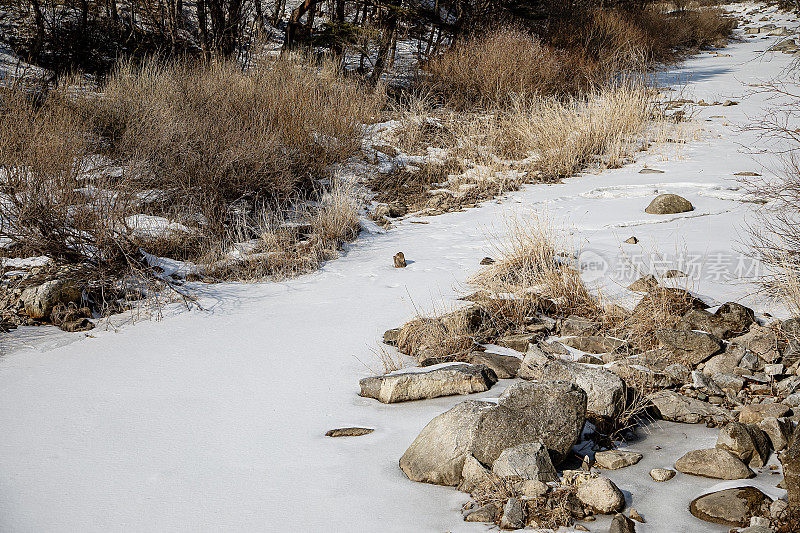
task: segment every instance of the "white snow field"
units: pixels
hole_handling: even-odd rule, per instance
[[[504,235],[508,218],[546,214],[554,224],[573,227],[576,243],[613,264],[596,274],[623,296],[613,265],[622,248],[631,256],[656,251],[698,260],[704,275],[690,283],[697,293],[717,303],[736,300],[780,316],[773,305],[752,296],[753,286],[724,277],[727,273],[754,267],[738,257],[744,219],[757,205],[747,202],[734,173],[754,170],[767,176],[780,169],[775,155],[749,153],[771,144],[740,128],[775,103],[746,85],[780,76],[793,56],[762,52],[780,37],[755,38],[733,43],[719,55],[703,53],[665,75],[677,98],[739,101],[739,105],[696,107],[695,119],[704,130],[701,140],[675,148],[654,146],[626,168],[575,177],[557,185],[533,185],[476,209],[400,223],[386,233],[363,234],[340,259],[326,263],[319,272],[282,283],[199,285],[201,310],[170,307],[161,321],[143,321],[116,329],[97,329],[71,343],[35,341],[20,344],[0,358],[0,532],[231,531],[477,532],[490,530],[488,525],[463,523],[459,509],[469,497],[451,488],[413,483],[398,469],[398,459],[428,420],[467,398],[461,396],[389,405],[357,396],[359,379],[382,367],[374,354],[384,330],[398,326],[420,309],[454,304],[459,289]],[[666,483],[654,483],[646,473],[655,466],[669,467],[687,450],[713,446],[717,431],[698,426],[660,423],[629,445],[646,456],[638,465],[609,473],[647,522],[636,526],[638,532],[724,532],[729,528],[699,521],[688,513],[689,500],[719,485],[715,480],[681,475]],[[661,191],[683,194],[697,210],[670,218],[643,213],[651,198]],[[352,425],[376,428],[374,434],[349,438],[325,438],[326,430]],[[752,482],[777,498],[783,491],[773,488],[781,477],[764,471]],[[766,9],[766,21],[795,28],[789,17]],[[392,256],[400,250],[412,261],[406,269],[393,269]],[[497,397],[508,384],[505,380],[477,397]],[[583,523],[592,531],[607,531],[608,519]],[[641,240],[639,245],[620,244],[633,234]],[[639,174],[645,166],[665,172]],[[741,3],[730,9],[749,10],[754,6]]]

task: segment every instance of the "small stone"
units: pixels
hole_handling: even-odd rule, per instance
[[[482,364],[493,370],[499,379],[511,379],[516,377],[522,360],[517,357],[484,352],[474,352],[467,357],[468,362],[475,365]]]
[[[540,497],[546,494],[549,490],[549,486],[543,482],[532,479],[524,480],[514,485],[515,490],[524,498],[532,499]]]
[[[668,214],[674,214],[687,212],[695,210],[693,206],[689,201],[682,197],[674,194],[662,194],[653,199],[645,210],[646,213],[659,215]]]
[[[629,514],[629,516],[631,519],[641,523],[645,522],[644,518],[641,516],[635,508],[631,508]]]
[[[637,280],[628,286],[628,290],[636,292],[647,292],[658,285],[658,281],[651,273]]]
[[[786,500],[776,499],[770,506],[770,516],[774,519],[780,519],[788,507],[788,503]]]
[[[329,437],[346,437],[361,436],[366,435],[371,433],[375,430],[371,428],[355,427],[348,427],[346,428],[340,428],[334,429],[327,431],[325,435]]]
[[[499,509],[497,505],[493,503],[489,503],[482,506],[468,511],[464,516],[464,520],[468,522],[476,522],[491,523],[495,522]]]
[[[625,240],[624,243],[629,244],[638,244],[639,240],[637,237],[633,236],[632,236]]]
[[[491,265],[495,263],[495,260],[490,257],[485,257],[480,261],[480,265]]]
[[[687,277],[688,275],[685,273],[679,270],[675,269],[670,269],[665,272],[664,277],[668,279],[675,278]]]
[[[726,100],[722,105],[724,107],[738,105],[738,102],[730,100]]]
[[[766,364],[764,367],[764,373],[768,376],[772,377],[782,375],[784,374],[785,369],[783,364],[775,363],[771,364]]]
[[[621,450],[609,450],[595,453],[595,462],[599,467],[612,470],[618,469],[633,465],[639,462],[643,456],[641,453]]]
[[[405,268],[407,265],[403,252],[398,252],[394,257],[394,264],[395,268]]]
[[[660,174],[665,172],[663,170],[653,169],[645,167],[638,172],[641,174]]]
[[[674,470],[662,468],[655,468],[650,471],[650,475],[653,480],[657,482],[665,482],[670,480],[675,477],[676,473]]]

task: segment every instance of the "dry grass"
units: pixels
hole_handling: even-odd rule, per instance
[[[476,337],[480,336],[479,326],[482,321],[476,320],[475,313],[481,311],[473,307],[456,309],[450,312],[438,311],[434,309],[430,316],[422,316],[417,312],[417,317],[403,325],[400,329],[397,341],[397,348],[401,353],[414,357],[421,362],[425,360],[433,362],[440,358],[446,358],[450,360],[458,360],[471,352],[475,344]]]
[[[575,94],[600,81],[579,55],[557,50],[543,44],[534,36],[517,30],[504,29],[488,36],[474,36],[459,42],[442,54],[431,59],[424,65],[424,76],[420,81],[421,87],[447,106],[457,109],[486,108],[502,108],[511,104],[513,100],[538,95],[561,94]]]
[[[510,156],[523,157],[531,154],[536,160],[536,166],[546,178],[555,179],[570,176],[594,162],[608,168],[617,168],[630,161],[634,153],[640,150],[645,127],[652,114],[652,93],[645,87],[635,84],[621,84],[591,94],[585,98],[562,101],[551,98],[541,98],[523,102],[518,101],[511,112],[501,120],[499,131],[503,133],[504,152]]]

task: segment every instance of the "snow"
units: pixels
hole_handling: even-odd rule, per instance
[[[168,237],[177,233],[192,233],[191,229],[179,223],[160,216],[139,214],[128,216],[125,220],[126,226],[137,236],[141,238],[149,238]]]
[[[477,208],[426,219],[427,225],[401,221],[389,232],[366,232],[344,255],[313,274],[280,283],[207,285],[184,283],[198,290],[200,307],[168,306],[161,321],[144,321],[122,328],[100,327],[70,343],[32,340],[7,351],[0,361],[0,531],[453,531],[487,531],[487,525],[463,523],[459,510],[468,497],[450,488],[412,483],[399,471],[397,460],[428,421],[466,398],[453,397],[389,405],[357,396],[359,380],[382,366],[375,355],[383,331],[400,325],[418,310],[454,304],[464,283],[507,232],[507,220],[545,213],[550,221],[571,227],[575,242],[606,262],[597,282],[621,297],[631,297],[620,280],[625,258],[656,268],[678,268],[692,275],[686,282],[711,302],[740,301],[779,317],[781,309],[755,295],[747,281],[725,276],[738,268],[744,225],[758,205],[742,200],[735,172],[756,171],[770,177],[779,165],[773,156],[758,151],[770,144],[740,127],[775,103],[746,85],[780,75],[792,56],[762,52],[774,39],[755,38],[732,44],[723,57],[702,53],[664,75],[662,84],[682,89],[683,96],[710,101],[739,100],[739,106],[695,108],[695,119],[706,130],[700,140],[680,146],[680,153],[655,147],[624,168],[572,178],[555,185],[530,186]],[[648,522],[636,526],[639,532],[725,532],[728,528],[699,521],[687,512],[689,500],[719,485],[713,480],[681,475],[666,483],[654,483],[647,474],[651,467],[668,467],[687,450],[714,446],[716,431],[699,426],[660,423],[647,429],[628,448],[645,453],[639,465],[608,473]],[[696,205],[695,213],[663,219],[642,213],[651,195],[661,190],[684,194]],[[376,428],[374,434],[350,438],[324,438],[326,430],[351,425]],[[766,473],[750,481],[778,496],[777,477]],[[512,381],[503,380],[488,391],[469,398],[496,398]],[[405,270],[392,267],[392,256],[400,250],[412,261]],[[593,531],[607,531],[608,518],[586,524]],[[682,256],[696,260],[697,273],[678,263]],[[665,174],[638,174],[644,166],[664,170]],[[632,234],[640,239],[639,245],[620,244]],[[769,20],[781,22],[788,17],[774,14]]]

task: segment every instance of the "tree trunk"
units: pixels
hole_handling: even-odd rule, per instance
[[[396,28],[398,15],[398,9],[394,6],[389,5],[383,25],[383,37],[379,49],[377,58],[370,77],[370,83],[375,86],[380,79],[386,66],[388,56]]]

